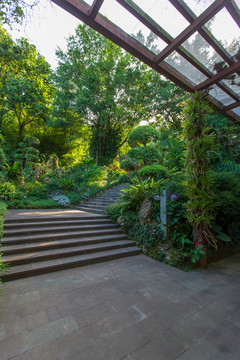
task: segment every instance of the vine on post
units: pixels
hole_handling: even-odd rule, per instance
[[[183,125],[183,138],[186,150],[185,153],[185,162],[186,180],[184,184],[188,198],[186,205],[187,213],[187,219],[193,228],[194,242],[195,250],[203,254],[199,261],[200,266],[207,266],[207,241],[216,247],[216,240],[212,234],[210,228],[215,219],[215,210],[216,204],[211,187],[213,183],[213,178],[210,171],[211,168],[209,158],[209,153],[214,144],[214,135],[206,125],[206,119],[211,112],[211,108],[205,96],[202,92],[195,92],[190,98],[183,103],[183,114],[184,118]]]

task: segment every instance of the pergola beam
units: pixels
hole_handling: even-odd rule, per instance
[[[139,20],[146,26],[154,33],[164,41],[168,44],[169,44],[175,39],[168,33],[148,15],[131,0],[115,0],[119,3],[134,16]],[[209,70],[202,64],[191,54],[184,47],[180,46],[176,51],[184,58],[200,71],[207,77],[210,77],[214,74]]]
[[[66,10],[109,39],[143,62],[171,80],[184,89],[189,92],[194,92],[194,84],[193,84],[181,74],[168,64],[164,63],[160,65],[156,64],[154,60],[155,58],[154,54],[144,46],[131,36],[126,33],[110,21],[100,14],[97,15],[95,19],[91,18],[89,15],[89,11],[90,7],[80,0],[52,0],[52,1]]]
[[[231,16],[238,20],[239,25],[239,14],[237,6],[233,0],[215,0],[198,18],[182,0],[169,0],[176,8],[191,24],[178,37],[174,39],[158,24],[131,0],[115,0],[120,4],[143,24],[169,45],[157,56],[150,50],[99,13],[104,0],[95,0],[91,7],[82,0],[51,0],[76,17],[100,33],[155,70],[187,91],[192,92],[210,87],[211,85],[215,84],[229,96],[235,100],[234,105],[239,102],[240,98],[236,92],[223,82],[219,81],[235,72],[240,73],[239,63],[235,63],[234,60],[222,46],[214,37],[207,28],[203,26],[209,19],[217,13],[225,6],[230,6]],[[215,75],[188,51],[181,44],[193,34],[197,30],[204,38],[230,66]],[[196,86],[179,71],[161,59],[164,51],[164,58],[168,52],[172,53],[175,50],[192,65],[209,79]],[[225,106],[214,98],[209,95],[209,100],[219,112],[231,119],[240,121],[240,117],[235,112],[231,111],[235,106],[230,108]]]
[[[236,62],[232,65],[223,69],[223,70],[218,73],[210,78],[211,79],[206,80],[197,86],[196,85],[196,89],[197,91],[205,89],[216,83],[221,80],[228,77],[229,76],[239,70],[240,70],[240,61],[239,61],[237,62]]]
[[[240,107],[240,101],[236,102],[234,102],[234,103],[224,107],[224,110],[227,111],[231,110],[237,107]]]
[[[226,7],[228,11],[231,15],[234,20],[239,27],[240,27],[240,12],[237,5],[236,5],[235,1],[231,0],[233,1],[229,3]]]
[[[157,55],[155,59],[156,63],[160,63],[161,62],[169,55],[175,50],[185,41],[196,31],[201,28],[204,24],[220,11],[230,0],[217,0],[211,5],[198,17],[180,34],[164,49]]]
[[[90,9],[89,10],[89,16],[94,19],[95,19],[95,18],[97,15],[104,1],[105,0],[94,0],[94,1]]]
[[[169,44],[175,39],[169,34],[146,13],[131,0],[115,0],[120,4],[134,16],[146,26],[154,33],[164,41]],[[213,76],[213,73],[202,64],[191,54],[182,46],[176,49],[176,51],[191,64],[200,71],[206,76],[210,78]],[[175,7],[175,4],[177,8],[182,14],[182,12],[186,15],[189,22],[193,22],[196,17],[182,0],[169,0]],[[218,85],[225,93],[231,97],[236,101],[240,100],[233,91],[224,84],[219,83]],[[227,52],[229,63],[232,64],[233,62]]]
[[[229,54],[225,49],[204,25],[203,27],[198,30],[199,33],[219,55],[221,57],[230,65],[234,64],[232,58]],[[183,15],[185,19],[191,23],[198,17],[193,13],[193,12],[187,5],[186,3],[181,0],[169,0],[176,9]]]

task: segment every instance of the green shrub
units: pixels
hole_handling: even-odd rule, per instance
[[[217,172],[233,172],[238,169],[239,165],[234,162],[235,161],[226,160],[221,162],[220,162],[215,165],[214,170]]]
[[[14,156],[15,160],[19,162],[21,165],[22,169],[25,168],[29,168],[31,169],[37,166],[37,164],[39,161],[39,150],[38,150],[33,146],[35,146],[39,145],[39,141],[36,137],[32,136],[26,136],[28,137],[24,137],[23,141],[18,144],[18,148],[15,152]]]
[[[152,144],[148,145],[137,148],[133,148],[128,151],[128,156],[131,158],[135,158],[138,160],[142,161],[142,162],[144,165],[151,164],[159,160],[160,154],[159,156],[159,152],[156,146]]]
[[[155,248],[160,245],[160,244],[163,240],[163,236],[159,225],[145,224],[147,225],[140,225],[139,222],[135,222],[135,224],[130,228],[128,233],[129,237],[136,241],[137,245],[142,247],[144,251],[154,251]]]
[[[82,182],[86,182],[88,183],[105,180],[107,176],[107,168],[104,164],[104,166],[92,165],[88,164],[90,165],[86,165],[76,166],[70,169],[69,168],[68,174],[71,174],[75,180],[75,181],[80,183]]]
[[[38,181],[34,181],[34,182],[26,184],[23,188],[22,186],[22,191],[27,195],[39,197],[47,196],[46,195],[48,191],[48,190],[45,184],[43,184]]]
[[[57,190],[61,189],[60,180],[60,178],[56,177],[55,176],[50,178],[49,176],[45,177],[44,176],[43,180],[49,192],[50,191]]]
[[[142,125],[144,126],[139,126],[131,131],[128,136],[128,144],[132,147],[138,147],[144,145],[144,146],[149,143],[153,141],[157,141],[159,139],[160,135],[159,131],[151,126],[149,125]]]
[[[223,172],[219,173],[215,173],[215,182],[214,191],[216,195],[218,204],[216,218],[216,224],[221,226],[223,232],[230,236],[233,241],[240,241],[240,210],[240,175],[235,172]]]
[[[117,168],[113,168],[115,169],[109,169],[108,171],[106,181],[107,179],[107,183],[111,183],[119,180],[122,176],[126,175],[126,173],[123,169]]]
[[[130,183],[131,181],[131,177],[129,175],[125,174],[123,176],[122,174],[118,181],[118,183]]]
[[[7,210],[7,207],[5,202],[0,201],[0,216],[2,217],[6,214]]]
[[[150,177],[151,178],[157,179],[162,178],[166,178],[168,174],[168,170],[164,166],[155,164],[153,165],[148,165],[141,168],[137,173],[140,177],[145,179]]]
[[[82,200],[82,195],[80,193],[76,192],[72,192],[74,191],[70,192],[67,192],[66,195],[69,199],[72,205],[73,204],[79,204]]]
[[[61,177],[59,180],[59,184],[61,189],[68,190],[73,189],[73,188],[75,184],[75,180],[73,178],[69,177]]]
[[[23,209],[21,208],[28,209],[32,209],[51,208],[55,208],[59,207],[56,201],[54,201],[50,199],[39,199],[41,198],[27,196],[26,198],[19,199],[15,199],[10,202],[9,205],[10,208],[19,209]]]
[[[7,181],[6,180],[6,173],[2,171],[0,171],[0,183]]]
[[[19,164],[16,160],[12,166],[8,166],[6,170],[8,180],[19,180],[17,181],[21,180],[22,176],[22,172]]]
[[[16,189],[15,185],[14,185],[9,182],[5,182],[1,184],[0,185],[0,199],[4,200],[5,201],[10,200],[14,197],[16,193]]]
[[[108,205],[105,210],[109,216],[113,221],[115,223],[116,223],[118,218],[122,215],[122,212],[124,208],[124,205],[119,203],[113,203],[115,204]]]
[[[135,163],[132,159],[128,158],[129,159],[123,159],[120,164],[121,169],[128,171],[132,171],[136,169],[137,166],[136,161]]]

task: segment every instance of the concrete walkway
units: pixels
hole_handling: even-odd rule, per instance
[[[186,273],[141,255],[137,256],[38,276],[2,284],[3,292],[0,311],[0,359],[29,360],[194,360],[240,360],[240,254],[210,266],[205,270]]]

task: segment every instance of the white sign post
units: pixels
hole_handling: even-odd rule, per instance
[[[162,190],[160,196],[160,210],[161,228],[165,241],[166,240],[168,239],[169,226],[168,222],[167,207],[167,200],[169,192],[166,190]]]

